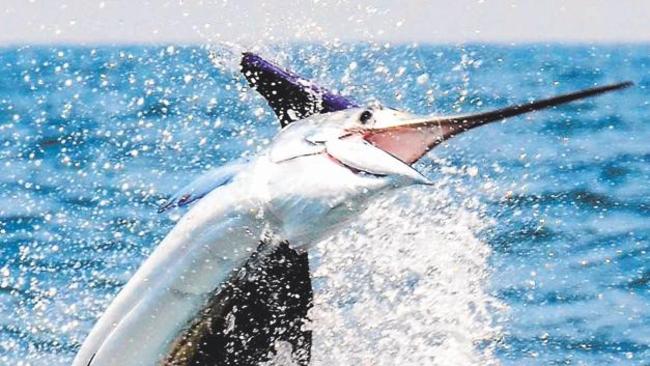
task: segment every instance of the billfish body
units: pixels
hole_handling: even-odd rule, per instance
[[[304,327],[312,295],[306,252],[310,246],[338,229],[366,207],[371,198],[388,190],[415,184],[429,184],[428,180],[410,166],[432,148],[449,138],[476,127],[505,118],[631,86],[629,82],[597,87],[538,101],[473,115],[442,117],[418,117],[385,108],[359,108],[355,103],[312,84],[251,54],[244,54],[242,67],[248,80],[268,101],[284,128],[267,150],[248,162],[239,162],[209,173],[172,198],[161,210],[197,201],[145,262],[118,295],[92,330],[75,359],[73,366],[148,365],[257,364],[268,359],[276,341],[287,341],[293,348],[294,359],[304,366],[310,359],[311,333]]]
[[[369,184],[379,186],[375,178],[353,175],[344,167],[331,168],[331,162],[325,154],[319,154],[283,162],[284,171],[277,169],[271,159],[272,146],[267,153],[252,161],[246,172],[240,174],[229,184],[218,188],[199,201],[177,224],[121,291],[100,320],[84,345],[88,349],[94,349],[91,365],[153,365],[164,361],[174,349],[178,353],[191,353],[187,345],[179,352],[178,340],[187,336],[188,329],[199,330],[208,328],[192,326],[209,309],[214,308],[215,300],[233,276],[247,276],[241,270],[254,252],[263,258],[284,243],[290,243],[291,248],[307,249],[308,245],[320,239],[345,222],[348,217],[364,208],[368,197],[358,194],[359,188]],[[312,171],[297,179],[286,171]],[[296,187],[311,187],[306,191],[296,195]]]

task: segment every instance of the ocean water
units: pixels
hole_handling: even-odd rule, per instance
[[[262,54],[363,104],[378,103],[422,114],[449,114],[484,110],[609,82],[632,80],[637,84],[631,89],[482,127],[440,145],[416,166],[437,184],[403,190],[376,201],[353,225],[319,244],[310,252],[316,304],[313,310],[314,364],[504,364],[642,365],[650,363],[650,67],[650,45],[479,45],[455,46],[346,44],[331,46],[306,44],[263,48]],[[204,170],[263,149],[279,130],[274,115],[237,72],[237,51],[226,47],[155,46],[61,47],[17,47],[0,49],[0,365],[66,365],[112,298],[183,213],[157,214],[157,204]]]

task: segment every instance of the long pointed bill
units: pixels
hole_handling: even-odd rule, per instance
[[[555,106],[625,88],[632,86],[632,82],[628,81],[604,86],[591,88],[529,103],[516,105],[488,112],[467,115],[444,117],[425,118],[407,121],[402,121],[390,126],[381,126],[364,131],[364,137],[367,141],[408,164],[414,163],[434,147],[446,140],[461,133],[480,126],[507,118]]]

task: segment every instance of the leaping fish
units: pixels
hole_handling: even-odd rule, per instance
[[[314,84],[251,53],[244,53],[242,60],[242,71],[252,87],[264,97],[279,119],[282,129],[266,149],[248,161],[237,161],[207,173],[175,195],[160,210],[178,206],[193,205],[123,288],[95,325],[76,355],[73,366],[142,365],[256,365],[271,358],[279,341],[290,343],[296,364],[308,365],[311,357],[311,332],[307,329],[308,313],[313,298],[307,254],[314,244],[334,233],[364,210],[373,198],[410,185],[430,185],[430,180],[412,167],[427,152],[451,137],[489,123],[631,86],[631,81],[611,84],[486,112],[454,116],[420,116],[384,107],[364,108],[346,98]]]

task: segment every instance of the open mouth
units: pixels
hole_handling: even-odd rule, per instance
[[[367,142],[400,160],[406,164],[412,164],[416,162],[432,148],[444,140],[440,126],[400,126],[377,130],[366,131],[363,137]]]
[[[398,179],[401,178],[415,183],[430,184],[431,182],[424,176],[399,157],[393,153],[398,150],[390,151],[397,145],[383,146],[378,146],[367,140],[367,133],[358,131],[351,133],[348,132],[346,135],[328,140],[325,144],[324,152],[330,160],[346,168],[353,173],[367,175],[374,177],[381,177],[392,176]],[[385,139],[389,142],[395,140],[396,135],[392,134],[393,139]]]

